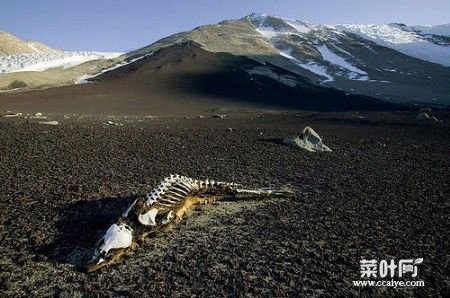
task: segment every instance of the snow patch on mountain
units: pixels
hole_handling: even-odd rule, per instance
[[[140,57],[119,63],[108,68],[102,70],[101,72],[94,74],[89,75],[89,74],[81,76],[74,80],[75,85],[76,84],[87,84],[92,82],[89,80],[97,77],[105,73],[122,67],[128,65],[152,55],[154,53],[150,53]]]
[[[343,58],[333,52],[325,45],[320,45],[322,46],[316,46],[317,50],[322,54],[323,59],[333,64],[346,69],[352,72],[363,75],[367,75],[368,74],[364,71],[356,67],[348,62]]]
[[[274,28],[270,27],[259,27],[256,29],[258,33],[259,33],[265,37],[269,39],[275,37],[281,33],[279,32],[274,30]]]
[[[444,24],[442,25],[419,25],[411,26],[411,28],[423,34],[431,34],[445,36],[450,36],[450,24]]]
[[[296,87],[298,84],[294,77],[287,75],[281,75],[277,73],[275,73],[272,69],[265,67],[255,67],[251,69],[245,69],[245,70],[250,76],[255,75],[259,75],[268,77],[272,79],[280,82],[288,86],[292,87]]]
[[[290,52],[286,51],[280,51],[280,55],[291,60],[293,62],[300,67],[305,69],[315,74],[326,78],[325,82],[323,83],[328,82],[334,81],[333,77],[327,73],[327,69],[325,67],[318,64],[313,61],[311,61],[303,62],[292,56]]]
[[[333,48],[339,51],[352,58],[355,58],[352,54],[345,50],[341,48],[336,45],[333,45]]]
[[[44,71],[53,68],[61,67],[66,68],[72,67],[92,60],[103,59],[112,59],[124,54],[122,53],[100,52],[76,51],[78,52],[62,51],[58,53],[26,54],[4,56],[0,56],[0,73],[8,73],[30,71]],[[29,46],[35,51],[39,52],[38,48],[33,49],[33,44],[30,43]]]
[[[305,22],[301,22],[293,20],[288,19],[284,19],[285,22],[296,30],[297,32],[305,34],[311,32],[312,30],[312,28]]]
[[[410,56],[446,66],[450,66],[450,47],[434,44],[424,39],[415,32],[411,32],[403,30],[395,26],[387,25],[379,25],[367,24],[369,25],[358,24],[354,25],[350,24],[345,24],[341,25],[335,25],[335,28],[352,33],[356,34],[364,38],[372,41],[382,46],[388,47]]]
[[[268,16],[264,14],[253,14],[249,16],[254,23],[258,32],[265,37],[270,39],[281,35],[290,34],[297,34],[295,33],[304,34],[308,34],[314,29],[314,25],[308,23],[285,18],[277,17],[270,17],[275,18],[281,20],[286,24],[285,28],[281,29],[276,29],[272,26],[267,21]]]

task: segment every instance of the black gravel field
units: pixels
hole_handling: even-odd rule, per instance
[[[90,117],[53,118],[61,122],[58,126],[43,125],[20,118],[0,118],[0,297],[93,297],[116,296],[122,297],[189,296],[211,297],[322,296],[449,296],[450,125],[450,113],[435,113],[444,123],[418,123],[413,112],[335,113],[235,113],[224,118],[164,118],[152,119],[133,117],[114,119],[124,126],[104,125],[105,119]],[[196,178],[208,178],[241,183],[252,187],[290,185],[297,195],[283,199],[224,201],[201,206],[191,211],[187,219],[170,231],[150,239],[116,264],[97,273],[87,274],[80,267],[87,259],[88,253],[101,234],[132,201],[136,195],[149,189],[164,176],[177,173]],[[354,287],[352,281],[361,279],[359,261],[363,259],[424,259],[416,279],[407,276],[404,280],[424,280],[426,286],[414,288]],[[312,153],[280,145],[279,138],[300,133],[305,126],[312,126],[334,152],[328,153]]]

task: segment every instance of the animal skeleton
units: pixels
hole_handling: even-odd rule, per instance
[[[87,271],[92,272],[117,261],[124,254],[136,247],[137,241],[143,241],[146,237],[159,231],[167,230],[172,224],[180,221],[187,210],[195,205],[214,200],[230,197],[237,198],[241,197],[286,196],[293,193],[287,189],[272,189],[268,188],[250,189],[241,188],[240,184],[221,182],[217,182],[213,180],[196,180],[188,177],[177,175],[170,175],[145,196],[138,197],[114,224],[110,226],[95,248],[92,259],[87,265]]]

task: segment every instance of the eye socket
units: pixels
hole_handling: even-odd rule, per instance
[[[144,206],[145,206],[146,201],[145,198],[141,197],[137,200],[137,201],[135,205],[137,207],[140,209],[141,208]]]

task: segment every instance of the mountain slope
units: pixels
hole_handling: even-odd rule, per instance
[[[409,56],[439,64],[446,66],[450,66],[450,47],[431,41],[420,34],[401,24],[392,24],[388,25],[337,25],[335,28],[356,34],[379,45],[394,49]]]
[[[26,40],[22,40],[13,35],[9,33],[0,31],[0,56],[10,55],[25,54],[57,54],[61,50],[53,49],[42,43],[36,41]]]
[[[95,77],[95,84],[86,84],[45,90],[40,92],[11,94],[5,97],[0,96],[0,105],[6,105],[19,111],[32,111],[38,109],[43,112],[111,114],[135,114],[194,115],[198,113],[222,109],[259,108],[283,108],[328,111],[341,110],[385,110],[400,109],[401,107],[387,103],[365,96],[347,94],[335,89],[317,85],[303,77],[279,67],[269,64],[265,65],[243,56],[237,56],[226,53],[215,53],[207,51],[195,42],[186,42],[163,48],[151,55]]]
[[[319,84],[323,84],[347,92],[366,95],[387,101],[412,104],[421,103],[436,105],[450,105],[450,68],[444,65],[450,65],[450,47],[434,43],[415,33],[407,32],[392,25],[378,25],[375,31],[377,40],[371,40],[362,33],[358,34],[348,25],[335,26],[314,24],[276,17],[254,14],[238,20],[225,21],[215,25],[200,26],[191,31],[179,33],[160,40],[144,48],[128,53],[127,57],[134,58],[151,53],[161,48],[182,42],[194,41],[202,45],[206,50],[214,52],[225,52],[237,55],[243,55],[260,62],[267,62],[310,79]],[[379,42],[387,39],[392,31],[398,40],[403,40],[399,47],[391,46],[386,42]],[[422,55],[421,59],[400,51],[400,47],[414,49]],[[426,60],[427,57],[440,60],[441,64]],[[361,31],[371,27],[367,25]],[[430,55],[430,49],[436,50]]]
[[[86,51],[68,51],[57,49],[53,49],[41,43],[34,41],[24,41],[8,33],[0,32],[0,92],[14,90],[12,91],[48,88],[73,84],[78,77],[92,73],[96,73],[102,70],[122,61],[120,57],[123,53],[98,52]]]
[[[59,49],[53,49],[41,43],[34,41],[27,41],[21,40],[13,35],[5,32],[0,32],[0,73],[26,72],[31,71],[45,71],[49,69],[61,67],[68,68],[82,64],[89,61],[103,59],[112,59],[124,54],[122,53],[96,52],[92,51],[67,51]]]
[[[412,29],[422,34],[427,34],[450,37],[450,24],[444,24],[440,25],[419,25],[411,26]]]
[[[25,54],[4,56],[0,57],[0,73],[28,72],[32,71],[36,72],[45,71],[49,69],[62,67],[63,68],[69,68],[89,61],[103,59],[113,59],[123,54],[121,53],[91,52],[87,51],[76,51],[72,52],[68,51],[61,51],[57,53],[41,54]]]
[[[16,64],[20,64],[20,70],[41,70],[39,63],[29,66],[21,62],[10,62],[12,55],[0,60],[0,66],[10,72],[0,76],[0,89],[11,89],[17,80],[26,79],[25,83],[31,88],[44,88],[72,84],[82,84],[122,72],[130,67],[135,67],[161,49],[190,42],[201,45],[202,49],[212,53],[226,53],[236,56],[242,56],[261,64],[251,71],[250,75],[265,76],[267,80],[276,78],[285,85],[293,84],[292,75],[297,82],[301,79],[309,82],[308,89],[323,87],[339,93],[356,95],[398,104],[417,105],[428,105],[442,107],[450,107],[450,43],[447,36],[426,33],[424,28],[410,27],[403,24],[375,25],[323,25],[264,15],[253,14],[240,19],[224,21],[214,25],[200,26],[190,31],[174,34],[147,46],[111,60],[99,57],[95,53],[91,56],[99,59],[73,67],[69,64],[57,63],[59,68],[48,69],[42,72],[25,72],[21,75],[12,73]],[[234,92],[233,96],[240,99],[242,90]],[[288,76],[277,74],[281,71],[287,72]],[[50,64],[44,61],[44,67]]]

